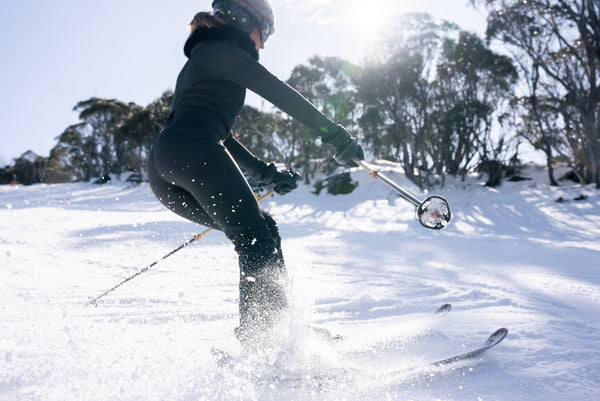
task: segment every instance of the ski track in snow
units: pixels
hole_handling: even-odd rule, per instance
[[[292,316],[287,367],[309,376],[324,375],[322,380],[293,385],[283,380],[257,379],[257,368],[248,363],[231,370],[219,368],[209,352],[214,347],[240,353],[233,331],[237,321],[237,257],[223,234],[214,231],[98,301],[99,307],[83,307],[89,296],[96,296],[204,230],[168,212],[154,198],[147,185],[133,187],[117,181],[100,187],[86,183],[21,187],[0,186],[0,400],[571,400],[600,399],[600,193],[593,188],[565,184],[558,188],[548,187],[544,171],[531,167],[526,174],[534,179],[493,189],[482,187],[475,178],[450,183],[435,192],[449,199],[454,221],[440,232],[423,229],[414,219],[414,208],[362,171],[352,171],[359,187],[349,196],[315,195],[305,186],[284,197],[274,196],[263,203],[279,223],[291,281]],[[475,360],[439,368],[426,368],[427,363],[477,346],[500,326],[510,329],[505,341]],[[334,348],[301,334],[304,323],[326,328],[348,339]],[[384,172],[423,198],[393,164],[384,163]],[[440,320],[430,315],[442,303],[453,303],[453,310]],[[583,193],[587,200],[572,200]]]

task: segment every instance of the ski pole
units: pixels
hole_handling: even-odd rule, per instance
[[[416,219],[426,228],[437,230],[444,228],[450,222],[451,216],[450,207],[448,203],[443,197],[435,195],[429,196],[425,200],[421,201],[414,195],[404,188],[397,184],[393,181],[377,170],[371,167],[363,161],[358,159],[354,159],[355,162],[369,172],[372,177],[382,181],[400,194],[400,196],[416,207]]]
[[[154,266],[165,259],[169,257],[190,244],[197,241],[204,236],[213,230],[213,228],[209,228],[201,233],[196,235],[185,242],[175,249],[170,252],[166,254],[161,258],[155,261],[137,272],[96,297],[90,297],[90,301],[84,305],[86,307],[90,305],[98,306],[96,302],[100,299],[129,281],[147,271]],[[274,194],[276,190],[272,190],[257,198],[258,203]]]

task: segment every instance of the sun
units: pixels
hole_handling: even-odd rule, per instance
[[[397,16],[404,11],[400,0],[372,0],[368,1],[360,0],[348,0],[343,2],[343,6],[339,7],[338,22],[342,24],[348,24],[350,29],[359,32],[365,42],[371,42],[376,41]]]

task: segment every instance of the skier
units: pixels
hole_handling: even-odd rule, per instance
[[[336,161],[342,165],[353,165],[353,158],[364,159],[362,147],[343,127],[329,120],[299,93],[266,70],[258,61],[259,53],[270,35],[274,33],[275,18],[268,0],[215,0],[212,4],[213,12],[198,12],[190,23],[191,33],[184,46],[184,52],[188,59],[177,79],[171,113],[166,127],[156,140],[149,156],[148,176],[153,193],[168,209],[189,220],[222,231],[233,244],[239,259],[239,305],[240,323],[235,332],[242,345],[249,346],[269,338],[288,305],[286,295],[286,272],[277,225],[269,213],[260,208],[251,189],[240,168],[254,176],[264,185],[273,185],[276,192],[284,194],[296,188],[297,175],[291,170],[278,170],[272,162],[268,164],[253,155],[233,137],[230,130],[244,103],[246,89],[250,89],[288,114],[316,131],[323,141],[334,148]]]

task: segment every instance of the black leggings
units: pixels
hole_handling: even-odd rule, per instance
[[[257,321],[264,325],[272,313],[286,306],[284,291],[285,271],[281,249],[281,241],[275,221],[268,213],[260,208],[253,192],[237,164],[221,140],[212,137],[210,129],[175,121],[157,138],[149,157],[148,177],[152,190],[161,203],[177,214],[193,222],[222,231],[234,245],[239,257],[240,273],[240,329],[244,330],[248,326],[256,326]]]
[[[260,208],[254,194],[238,166],[222,143],[187,144],[177,149],[155,147],[149,157],[148,176],[152,190],[161,203],[177,214],[191,221],[223,232],[234,244],[237,250],[245,245],[245,239],[268,242],[273,242],[278,248],[280,239],[274,221],[268,213]]]

